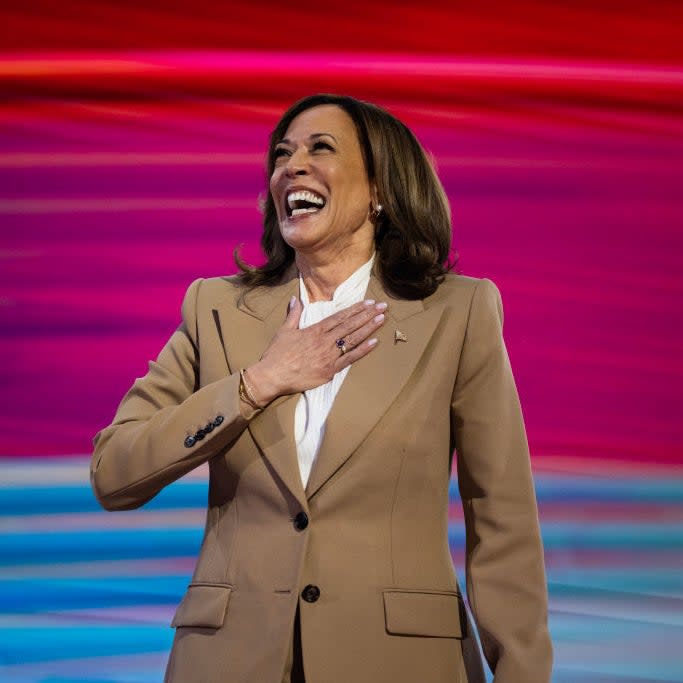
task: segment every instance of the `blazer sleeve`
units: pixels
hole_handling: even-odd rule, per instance
[[[202,282],[200,278],[190,285],[182,303],[182,322],[161,351],[156,361],[150,362],[147,374],[136,380],[121,402],[111,425],[102,430],[94,437],[90,471],[92,488],[102,507],[112,510],[123,510],[139,507],[152,498],[165,486],[182,476],[230,445],[245,429],[248,421],[240,411],[239,372],[199,389],[199,348],[197,326],[197,302]]]
[[[477,624],[485,658],[494,674],[494,683],[550,683],[552,663],[552,648],[547,625],[547,593],[542,544],[526,434],[518,395],[502,333],[503,309],[499,290],[491,280],[481,279],[474,290],[453,396],[451,413],[454,439],[457,455],[458,483],[463,505],[466,530],[466,582],[469,601]]]

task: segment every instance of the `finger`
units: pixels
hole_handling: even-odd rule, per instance
[[[357,341],[361,340],[368,336],[370,332],[357,337],[358,331],[368,325],[373,326],[376,330],[383,322],[385,317],[383,310],[378,311],[376,306],[355,315],[345,320],[330,331],[336,338],[345,338],[353,334]]]
[[[371,352],[377,345],[378,340],[375,338],[371,338],[341,356],[335,363],[335,373],[340,371]]]
[[[384,314],[378,314],[371,320],[361,327],[349,334],[345,334],[343,337],[346,343],[346,347],[350,350],[356,347],[373,334],[384,323]]]
[[[290,301],[287,316],[284,325],[284,327],[291,329],[298,329],[301,316],[303,310],[300,302],[297,298],[293,296]]]
[[[374,309],[376,305],[374,300],[367,300],[352,305],[324,319],[318,323],[322,330],[326,332],[331,330],[344,321],[354,316],[362,313],[366,311],[370,311]]]

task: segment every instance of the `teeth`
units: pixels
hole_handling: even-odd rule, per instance
[[[312,204],[315,204],[322,207],[325,202],[324,198],[317,194],[307,190],[300,190],[289,193],[287,197],[289,208],[293,208],[295,202],[300,201],[305,201]]]
[[[293,209],[291,212],[291,216],[293,216],[317,212],[319,209],[311,207],[307,208]]]

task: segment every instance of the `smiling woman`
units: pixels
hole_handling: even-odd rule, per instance
[[[367,259],[377,247],[376,268],[389,292],[401,298],[420,299],[433,293],[452,264],[448,263],[451,241],[451,217],[445,193],[421,145],[405,125],[380,107],[347,97],[331,95],[315,95],[295,103],[284,115],[271,135],[267,164],[267,174],[271,190],[266,200],[262,246],[268,260],[261,268],[250,268],[236,257],[242,272],[240,280],[247,287],[274,284],[294,261],[296,246],[287,239],[322,239],[326,234],[325,244],[334,250],[335,236],[344,231],[353,238],[352,249],[363,251]],[[291,209],[287,190],[314,191],[323,201],[323,209],[315,215],[328,214],[315,231],[295,230],[293,217]],[[349,245],[344,240],[335,242],[337,251],[344,251]]]
[[[269,186],[262,241],[266,264],[251,268],[236,257],[242,273],[234,277],[199,279],[190,286],[183,303],[182,323],[148,371],[126,394],[111,425],[96,435],[91,470],[93,488],[104,508],[125,509],[141,506],[168,484],[208,460],[210,483],[205,537],[190,586],[172,621],[176,632],[166,674],[166,683],[350,681],[357,683],[483,683],[484,675],[472,625],[454,572],[448,544],[449,475],[455,448],[466,527],[468,592],[485,655],[498,683],[549,683],[552,653],[547,627],[547,595],[535,496],[520,405],[502,334],[503,309],[499,292],[493,282],[449,273],[450,215],[444,192],[420,144],[403,124],[379,107],[346,97],[318,95],[298,102],[286,112],[271,136],[267,166]]]
[[[323,105],[307,109],[293,119],[274,151],[274,167],[270,179],[270,188],[278,220],[279,233],[284,241],[298,254],[305,255],[310,267],[337,259],[342,262],[368,261],[374,249],[374,226],[370,218],[373,204],[377,204],[370,187],[360,146],[353,121],[345,111],[334,105]],[[331,292],[316,292],[307,287],[312,300],[330,298]]]

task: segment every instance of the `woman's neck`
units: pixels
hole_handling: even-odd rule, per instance
[[[304,281],[310,302],[323,301],[331,301],[338,286],[346,280],[371,258],[374,250],[372,248],[369,252],[365,251],[341,256],[333,260],[325,261],[314,258],[310,258],[297,252],[296,261],[299,272]]]

